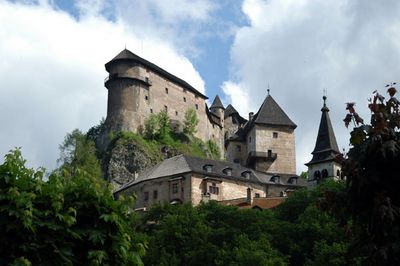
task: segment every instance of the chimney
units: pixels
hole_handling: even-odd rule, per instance
[[[249,112],[249,121],[251,121],[254,115],[254,112]]]
[[[247,204],[252,205],[253,201],[252,193],[252,189],[251,188],[247,188],[247,196],[246,200]]]

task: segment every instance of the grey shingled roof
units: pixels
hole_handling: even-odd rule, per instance
[[[209,159],[205,159],[184,155],[179,155],[165,160],[141,173],[137,179],[124,185],[115,192],[117,193],[126,189],[136,184],[149,180],[171,176],[171,177],[191,172],[199,173],[208,176],[218,178],[222,178],[234,180],[248,181],[256,183],[269,184],[277,184],[270,181],[271,177],[274,175],[279,175],[281,178],[281,182],[277,185],[291,185],[286,183],[290,177],[298,177],[295,175],[281,174],[268,174],[256,171],[252,169],[241,166],[241,165],[225,161],[220,161]],[[226,175],[223,170],[230,167],[232,172],[231,176]],[[242,175],[246,171],[251,172],[249,181]],[[206,165],[212,165],[212,171],[208,173],[204,167]]]
[[[220,108],[225,109],[225,108],[222,103],[218,95],[215,96],[217,97],[215,97],[213,102],[210,108]]]
[[[126,49],[122,51],[110,61],[104,65],[106,69],[108,72],[112,63],[116,61],[123,60],[131,60],[139,63],[155,72],[160,75],[181,86],[199,96],[205,99],[209,98],[198,91],[188,83],[163,69],[156,65],[138,56],[130,51]]]
[[[231,116],[233,117],[233,121],[237,123],[238,124],[243,124],[248,121],[240,115],[236,109],[230,104],[226,107],[224,116],[225,120],[226,118]]]
[[[255,124],[259,124],[283,126],[288,126],[292,128],[296,128],[297,126],[286,114],[283,110],[276,102],[272,97],[271,95],[268,95],[264,101],[258,112],[255,114],[253,120]]]
[[[324,104],[321,110],[322,113],[319,127],[318,134],[314,150],[312,151],[313,156],[312,160],[305,165],[308,165],[324,161],[333,160],[340,154],[331,122],[329,115],[329,109],[326,105],[325,101],[326,97],[324,95]]]

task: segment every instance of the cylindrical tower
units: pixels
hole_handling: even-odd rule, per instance
[[[125,49],[104,66],[109,73],[109,75],[105,80],[105,86],[108,90],[107,116],[106,121],[106,125],[109,131],[129,131],[136,132],[141,124],[139,111],[141,95],[141,89],[148,89],[150,85],[149,80],[142,74],[143,70],[138,60],[138,57],[127,49]]]

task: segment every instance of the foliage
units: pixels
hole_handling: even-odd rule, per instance
[[[194,135],[197,131],[197,128],[199,121],[196,110],[192,108],[190,108],[185,112],[184,121],[183,133],[190,135]]]
[[[266,217],[270,217],[270,213],[255,211],[241,211],[234,207],[225,207],[213,202],[195,208],[190,205],[172,206],[159,206],[152,209],[144,220],[149,236],[149,250],[144,259],[145,264],[154,265],[277,265],[285,265],[285,258],[270,245],[269,236],[265,234],[258,234],[266,224]],[[150,220],[152,227],[148,226]]]
[[[349,113],[344,120],[347,126],[351,120],[355,126],[351,133],[350,143],[354,146],[349,151],[343,170],[347,178],[348,186],[348,206],[354,220],[354,226],[353,231],[358,240],[359,252],[365,256],[369,264],[400,265],[400,199],[399,186],[397,182],[400,170],[400,123],[399,102],[395,96],[396,92],[395,83],[387,85],[389,97],[387,101],[383,95],[375,91],[369,105],[372,114],[370,126],[363,124],[363,120],[356,117],[353,103],[347,106]]]
[[[98,139],[100,135],[103,131],[105,127],[105,121],[104,116],[100,121],[98,125],[91,127],[86,134],[86,137],[90,140],[94,142],[96,142]]]
[[[15,150],[5,156],[5,161],[0,167],[0,265],[73,265],[77,264],[104,265],[142,265],[141,257],[144,253],[144,245],[135,231],[137,220],[130,207],[133,202],[132,198],[115,200],[109,187],[98,177],[76,167],[73,175],[64,175],[65,171],[53,172],[45,182],[43,179],[44,171],[40,169],[36,170],[26,168],[20,150]]]
[[[77,170],[84,171],[93,176],[101,176],[101,169],[99,161],[97,158],[96,153],[97,152],[94,141],[88,139],[80,130],[76,129],[75,130],[67,134],[62,145],[60,145],[60,157],[58,161],[61,165],[60,170],[71,175],[75,175]]]
[[[211,140],[208,140],[206,143],[207,148],[210,153],[211,157],[211,158],[216,159],[221,159],[221,153],[219,148],[215,141]]]
[[[170,119],[168,116],[167,112],[163,111],[162,111],[157,114],[152,114],[146,119],[145,124],[145,134],[146,138],[154,140],[155,139],[164,140],[170,138],[171,128],[171,124]]]

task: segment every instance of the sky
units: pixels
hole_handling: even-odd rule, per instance
[[[394,0],[377,1],[371,0],[163,0],[79,0],[36,0],[12,1],[0,0],[0,158],[15,147],[20,147],[30,167],[44,166],[49,170],[55,168],[59,152],[58,148],[67,133],[77,128],[86,131],[106,116],[107,91],[104,86],[104,78],[108,75],[103,65],[125,48],[154,63],[186,81],[212,99],[218,94],[225,105],[231,103],[246,119],[249,112],[256,112],[267,95],[268,87],[272,96],[298,126],[296,130],[296,161],[298,174],[305,170],[315,144],[321,113],[323,91],[326,90],[331,119],[340,149],[349,150],[349,129],[344,128],[345,102],[356,102],[356,109],[363,118],[368,121],[367,103],[373,91],[378,90],[387,97],[384,85],[398,81],[400,69],[400,1]]]

